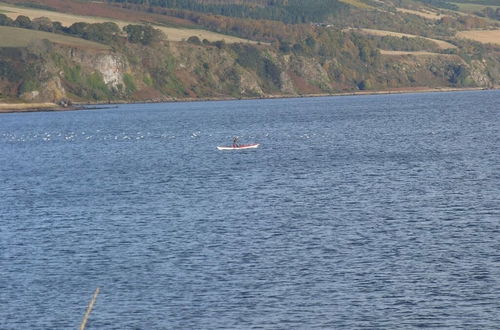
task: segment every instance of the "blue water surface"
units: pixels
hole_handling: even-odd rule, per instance
[[[124,105],[102,110],[0,114],[0,329],[77,329],[95,288],[101,289],[86,329],[409,329],[414,328],[487,329],[500,328],[500,91],[463,92],[211,102]],[[260,143],[258,150],[218,151],[215,146],[229,144],[236,134],[242,143]]]

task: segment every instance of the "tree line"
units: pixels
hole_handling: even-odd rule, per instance
[[[160,30],[156,29],[149,25],[141,25],[131,24],[126,26],[122,29],[115,23],[111,22],[95,23],[77,22],[68,27],[63,26],[60,22],[55,22],[45,17],[36,18],[32,20],[28,16],[20,15],[14,20],[7,16],[0,13],[0,26],[8,26],[69,35],[79,37],[83,39],[99,42],[105,44],[113,44],[121,41],[125,38],[128,42],[135,43],[139,43],[145,45],[149,45],[166,39],[166,36]]]
[[[183,0],[107,0],[111,3],[119,3],[125,5],[141,5],[150,8],[156,7],[192,11],[203,13],[232,17],[258,19],[273,20],[291,24],[295,24],[315,22],[320,22],[324,21],[330,17],[336,15],[343,9],[347,9],[349,7],[338,0],[279,0],[257,1],[221,1]]]

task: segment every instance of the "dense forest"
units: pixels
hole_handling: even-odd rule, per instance
[[[325,22],[338,24],[343,23],[349,24],[350,15],[356,6],[349,6],[350,0],[310,0],[306,1],[294,0],[183,0],[106,0],[110,3],[115,3],[127,6],[138,5],[151,12],[155,11],[155,7],[181,11],[172,11],[168,13],[175,15],[186,15],[185,11],[239,18],[280,21],[288,24],[315,23]],[[498,0],[455,0],[451,1],[441,0],[415,0],[403,2],[399,0],[399,5],[417,6],[419,3],[436,8],[457,11],[461,10],[458,4],[469,4],[489,6],[475,12],[477,16],[500,19],[500,9]],[[372,9],[380,8],[387,9],[388,5],[381,1],[357,2],[357,6],[365,6]]]
[[[280,0],[258,1],[236,1],[232,0],[220,1],[184,0],[107,0],[113,2],[124,4],[135,4],[144,5],[148,7],[158,7],[174,9],[179,9],[202,13],[207,13],[232,17],[275,20],[287,23],[295,23],[322,22],[334,15],[339,15],[343,9],[348,9],[347,5],[337,0]]]

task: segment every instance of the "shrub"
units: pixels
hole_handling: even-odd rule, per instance
[[[137,25],[131,24],[124,27],[123,29],[127,34],[127,38],[129,42],[134,43],[140,43],[144,45],[150,45],[165,39],[165,35],[159,30],[154,28],[149,25]]]
[[[198,37],[196,36],[192,36],[188,38],[187,41],[189,43],[197,45],[201,45],[202,43]]]
[[[14,25],[14,21],[12,19],[5,15],[0,13],[0,25],[3,26],[10,26]]]
[[[29,17],[23,15],[19,15],[14,22],[14,26],[22,28],[26,28],[28,29],[32,28],[32,23]]]
[[[126,73],[123,76],[123,81],[125,85],[125,89],[126,93],[134,93],[137,89],[134,83],[134,79],[133,78],[130,74]]]

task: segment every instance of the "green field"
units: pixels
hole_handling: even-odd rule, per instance
[[[122,28],[129,24],[135,24],[138,22],[131,22],[101,17],[82,16],[78,15],[38,9],[34,8],[16,7],[9,5],[0,2],[0,10],[4,10],[7,16],[14,20],[17,16],[22,15],[26,16],[33,20],[33,19],[41,17],[46,17],[53,21],[59,22],[64,26],[70,26],[77,22],[85,22],[90,24],[108,22],[114,22]],[[186,40],[193,35],[197,36],[201,39],[206,39],[210,41],[224,40],[229,43],[240,42],[254,42],[249,40],[200,29],[175,28],[153,25],[153,27],[159,29],[166,34],[169,41],[179,41]]]
[[[455,0],[449,2],[460,3],[467,3],[480,5],[491,6],[498,6],[499,4],[498,0]]]
[[[99,50],[103,50],[110,49],[110,47],[102,44],[78,38],[58,34],[12,27],[0,26],[0,47],[26,47],[34,42],[45,39],[55,43],[79,47],[91,48]]]
[[[500,8],[500,5],[495,6],[493,5],[489,5],[470,3],[461,3],[451,2],[459,7],[461,11],[468,12],[473,12],[480,11],[488,7],[495,9]]]

